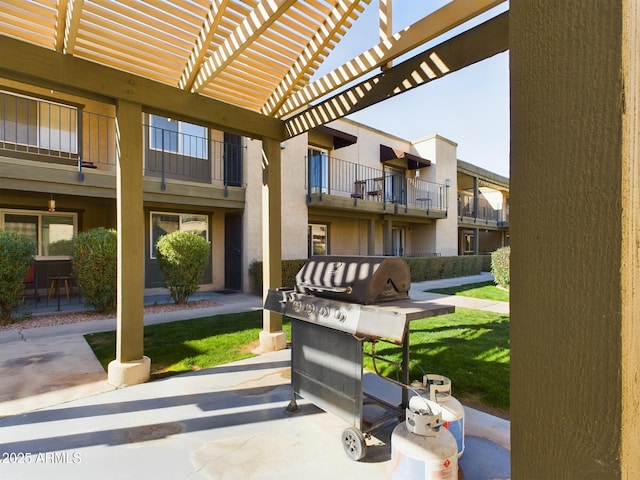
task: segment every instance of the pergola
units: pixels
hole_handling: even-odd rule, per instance
[[[280,225],[280,142],[508,49],[511,61],[511,88],[512,398],[512,470],[514,478],[640,478],[640,283],[640,249],[639,80],[640,22],[637,1],[615,0],[605,7],[574,0],[559,3],[530,0],[511,0],[508,12],[422,52],[419,47],[504,2],[500,0],[453,0],[401,32],[391,31],[392,0],[187,0],[178,1],[0,0],[0,75],[9,79],[112,101],[116,106],[120,153],[117,173],[118,251],[118,355],[109,372],[110,381],[120,385],[144,380],[150,367],[142,349],[143,287],[143,217],[140,118],[142,112],[163,113],[263,141],[263,222],[264,288],[280,285],[281,238]],[[328,74],[312,81],[314,73],[366,7],[380,9],[379,43]],[[284,347],[281,319],[266,311],[260,345],[267,350]],[[398,64],[397,58],[408,53],[415,56]]]

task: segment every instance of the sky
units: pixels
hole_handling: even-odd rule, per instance
[[[410,141],[436,134],[458,143],[457,153],[459,159],[504,176],[509,177],[509,79],[508,52],[505,52],[360,111],[347,117],[353,120]],[[313,78],[317,78],[343,64],[379,43],[378,30],[378,0],[371,0],[370,4],[317,71]],[[446,4],[447,0],[393,0],[392,25],[395,33],[412,24],[434,10]],[[435,45],[452,36],[494,16],[509,8],[506,2],[480,17],[408,54],[395,62],[399,62]]]

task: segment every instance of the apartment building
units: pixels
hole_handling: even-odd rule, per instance
[[[458,159],[457,164],[457,193],[458,231],[458,255],[489,254],[498,248],[509,245],[509,179],[479,167]]]
[[[282,142],[282,252],[285,259],[304,258],[313,254],[429,256],[487,252],[508,242],[507,204],[508,180],[457,160],[455,143],[436,134],[411,142],[348,120],[338,120]],[[50,277],[70,268],[70,241],[77,233],[99,227],[116,228],[116,179],[117,143],[114,105],[100,99],[72,95],[4,79],[0,81],[0,228],[30,234],[38,242],[37,263],[39,287],[46,288]],[[253,261],[262,259],[262,142],[151,112],[143,112],[140,124],[144,155],[140,160],[143,176],[145,285],[148,292],[163,286],[153,246],[161,235],[177,230],[194,231],[211,242],[211,258],[200,287],[209,290],[250,290],[247,269]]]

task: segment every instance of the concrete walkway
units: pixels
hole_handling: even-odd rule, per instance
[[[115,329],[115,319],[66,325],[0,332],[0,418],[0,449],[0,453],[13,455],[0,459],[0,477],[4,479],[44,478],[55,479],[147,478],[160,479],[285,479],[303,476],[309,479],[349,477],[372,480],[391,477],[389,432],[372,437],[368,455],[364,462],[352,462],[343,452],[340,440],[341,432],[348,425],[303,400],[299,415],[289,416],[283,413],[291,395],[289,385],[290,351],[286,350],[262,355],[245,361],[116,390],[106,383],[106,374],[84,340],[82,334]],[[480,480],[509,478],[509,422],[465,407],[467,447],[460,461],[460,479]],[[241,294],[224,295],[212,293],[205,295],[221,305],[214,307],[146,316],[145,324],[157,323],[261,308],[260,297]],[[412,284],[411,296],[414,300],[442,302],[468,308],[479,308],[504,313],[505,304],[423,293],[426,289],[488,280],[490,275],[477,276]],[[377,396],[394,395],[388,384],[373,376]]]

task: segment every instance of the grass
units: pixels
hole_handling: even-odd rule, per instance
[[[453,396],[465,404],[507,418],[509,410],[510,372],[509,316],[490,312],[458,308],[455,313],[411,322],[410,340],[411,380],[422,379],[423,373],[435,373],[443,375],[451,379]],[[396,362],[401,361],[401,347],[380,342],[376,348],[376,354]],[[378,370],[384,375],[398,380],[398,369],[389,363],[377,361]],[[365,361],[365,367],[372,369],[371,361],[368,357]]]
[[[420,379],[424,373],[437,373],[452,379],[452,394],[464,404],[507,418],[509,409],[509,372],[510,368],[509,331],[509,316],[495,313],[458,308],[455,313],[411,322],[410,344],[411,348],[411,380]],[[255,356],[251,351],[256,345],[262,326],[262,311],[250,312],[215,316],[148,326],[144,327],[144,351],[152,360],[151,380],[211,367]],[[115,331],[84,336],[104,368],[114,359],[115,345]],[[401,357],[401,347],[380,342],[376,353],[399,363]],[[378,367],[385,376],[397,378],[398,370],[385,362],[378,362]],[[290,324],[285,317],[283,326],[290,340]],[[372,370],[371,361],[365,357],[365,367]]]
[[[151,380],[211,367],[255,356],[251,350],[257,346],[257,340],[262,327],[262,311],[212,316],[190,320],[185,320],[161,324],[144,326],[144,353],[152,359],[151,368]],[[109,362],[115,359],[115,346],[116,336],[115,331],[84,335],[105,370]],[[282,326],[290,339],[290,324],[285,321]]]
[[[481,299],[509,302],[509,291],[497,287],[492,280],[486,282],[482,282],[450,287],[427,290],[427,292],[451,295],[457,295],[471,297]]]

